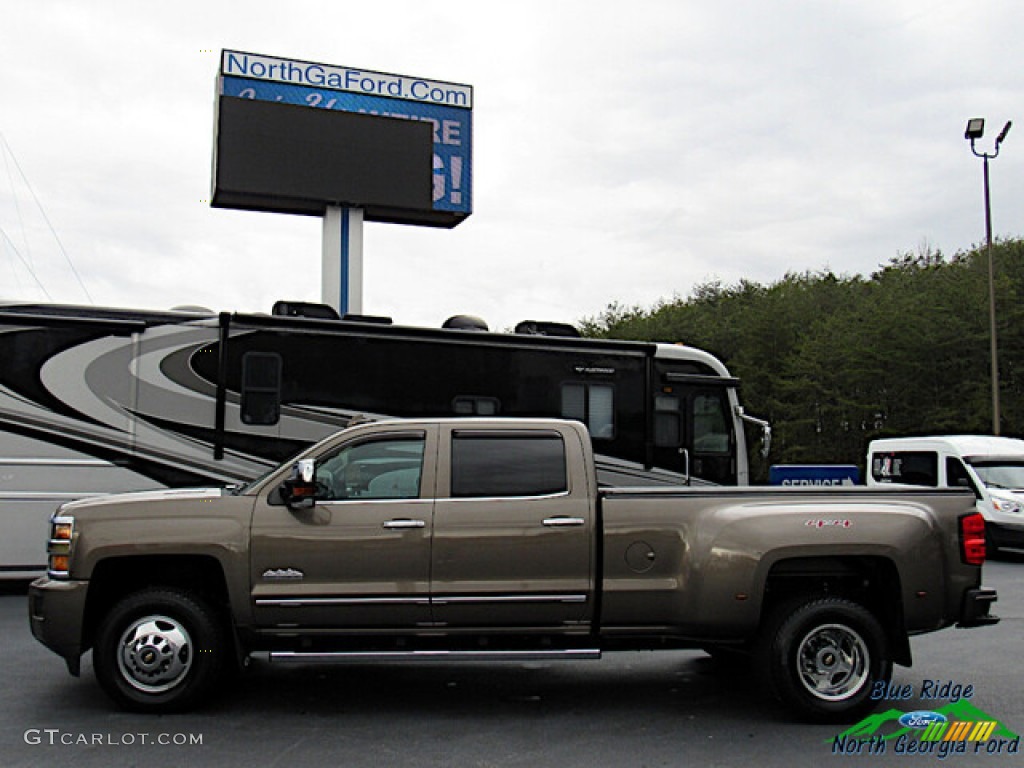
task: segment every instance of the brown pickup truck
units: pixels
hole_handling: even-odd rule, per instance
[[[580,423],[552,420],[452,419],[380,422],[348,428],[245,487],[127,494],[67,503],[52,517],[48,573],[30,586],[31,631],[78,675],[81,655],[91,647],[96,677],[109,695],[125,708],[151,712],[183,710],[212,693],[223,673],[257,655],[275,661],[592,658],[613,650],[702,648],[724,656],[748,654],[774,694],[805,719],[852,721],[871,709],[874,684],[891,679],[892,664],[911,664],[909,636],[951,626],[991,625],[995,592],[981,586],[985,526],[968,491],[728,488],[598,489],[589,437]]]

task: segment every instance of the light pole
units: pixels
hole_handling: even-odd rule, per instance
[[[1000,436],[999,374],[997,352],[996,312],[995,305],[993,257],[992,248],[992,234],[989,177],[989,160],[998,156],[1001,145],[1011,128],[1012,122],[1008,120],[996,139],[993,153],[979,153],[975,147],[975,141],[983,136],[985,118],[973,118],[968,121],[965,133],[965,139],[969,140],[972,152],[975,156],[983,158],[983,169],[986,239],[986,249],[988,265],[989,318],[990,324],[990,344],[993,435]]]

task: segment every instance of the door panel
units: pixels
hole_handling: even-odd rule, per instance
[[[259,499],[254,515],[252,537],[252,574],[254,613],[258,627],[283,628],[296,625],[313,628],[388,629],[413,627],[430,623],[429,585],[436,447],[436,431],[388,434],[334,448],[317,460],[318,500],[312,509],[294,510]]]
[[[591,554],[593,523],[588,494],[578,478],[567,478],[562,434],[547,432],[548,445],[540,446],[534,435],[508,438],[508,433],[483,435],[455,428],[450,458],[453,481],[446,498],[438,498],[435,507],[432,590],[434,620],[452,628],[571,627],[587,620],[592,613]],[[531,485],[537,489],[538,495],[526,495]]]
[[[735,442],[728,414],[728,400],[725,388],[691,387],[677,384],[654,393],[654,460],[655,466],[723,485],[736,484],[736,469],[734,457]]]

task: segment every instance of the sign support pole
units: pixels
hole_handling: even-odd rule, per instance
[[[328,204],[323,217],[322,257],[322,302],[336,309],[341,317],[347,314],[362,314],[363,272],[363,209]]]

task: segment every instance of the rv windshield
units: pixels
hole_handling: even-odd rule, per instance
[[[974,460],[970,464],[986,486],[1005,489],[1024,489],[1024,459],[1018,460],[1001,460],[982,461]]]

